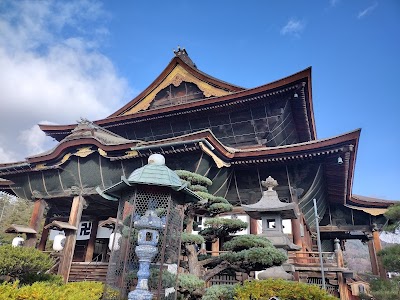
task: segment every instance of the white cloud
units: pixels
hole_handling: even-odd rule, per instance
[[[372,13],[372,11],[376,9],[378,5],[378,3],[374,3],[374,4],[366,8],[358,13],[357,18],[360,19]]]
[[[331,7],[335,7],[340,1],[341,0],[330,0],[329,3]]]
[[[7,150],[2,147],[0,147],[0,161],[1,163],[15,161],[17,160],[17,156],[16,156],[11,152]]]
[[[48,150],[54,146],[54,143],[48,139],[43,131],[41,131],[38,125],[33,125],[31,128],[21,131],[17,139],[21,142],[21,144],[25,146],[27,150],[27,155],[32,155],[44,152],[44,151]],[[54,124],[53,122],[41,121],[40,124]]]
[[[292,35],[296,37],[300,37],[300,35],[303,31],[305,28],[305,22],[295,19],[290,19],[284,27],[282,27],[280,31],[281,35]]]
[[[35,125],[42,120],[53,123],[70,124],[82,117],[94,120],[105,117],[117,109],[131,96],[131,90],[126,80],[119,76],[111,60],[101,53],[99,46],[108,33],[103,20],[108,18],[98,1],[2,1],[0,5],[0,94],[1,111],[0,124],[2,136],[0,143],[0,163],[22,159],[26,156],[45,150],[50,139],[45,137]]]

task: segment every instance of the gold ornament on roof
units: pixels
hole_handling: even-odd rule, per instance
[[[226,95],[230,93],[230,92],[214,86],[208,83],[197,78],[182,67],[182,66],[178,65],[163,79],[163,81],[148,94],[142,99],[132,107],[122,114],[127,115],[135,113],[139,111],[148,109],[151,104],[154,100],[158,92],[172,84],[177,87],[183,82],[193,83],[202,91],[205,97],[210,97],[214,96],[217,97]]]
[[[86,157],[94,152],[91,148],[92,147],[82,147],[84,148],[79,148],[77,152],[73,154],[79,157],[83,157],[82,158]]]

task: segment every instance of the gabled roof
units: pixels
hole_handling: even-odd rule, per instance
[[[166,68],[151,85],[135,98],[120,109],[105,119],[94,121],[94,123],[108,129],[122,125],[144,122],[161,118],[181,116],[187,114],[198,114],[204,111],[219,110],[224,110],[230,107],[242,107],[247,104],[259,101],[274,101],[276,95],[294,94],[298,100],[294,101],[292,110],[297,130],[303,134],[302,140],[312,140],[317,138],[312,99],[311,76],[311,67],[284,78],[255,88],[245,89],[217,79],[200,71],[189,62],[182,60],[186,55],[176,55]],[[190,102],[180,103],[152,109],[147,109],[156,93],[169,84],[180,81],[185,76],[188,81],[194,82],[200,87],[211,89],[208,97]],[[75,128],[76,124],[68,125],[38,125],[45,133],[60,141]]]
[[[312,103],[311,86],[311,67],[287,77],[271,83],[254,88],[241,91],[219,97],[213,97],[194,102],[165,107],[156,109],[141,111],[133,114],[116,116],[92,122],[106,128],[111,128],[122,124],[139,123],[166,117],[177,116],[209,110],[215,108],[221,109],[233,105],[245,105],[247,102],[256,101],[293,90],[299,89],[302,82],[309,82],[303,99],[299,100],[298,106],[295,111],[297,123],[304,127],[309,133],[310,139],[316,139],[316,130]],[[76,126],[76,124],[64,125],[57,125],[39,124],[40,129],[49,135],[59,140],[63,138],[71,132]]]
[[[148,109],[148,108],[158,92],[172,84],[177,86],[183,81],[193,83],[199,87],[206,97],[216,97],[226,95],[235,92],[243,90],[243,88],[223,81],[213,77],[197,69],[196,65],[192,62],[185,49],[179,49],[175,52],[175,56],[157,78],[142,92],[132,100],[114,113],[109,116],[110,117],[133,114],[139,111]]]
[[[12,224],[12,225],[8,227],[5,231],[7,233],[22,233],[31,234],[35,234],[38,232],[29,226],[21,225]]]

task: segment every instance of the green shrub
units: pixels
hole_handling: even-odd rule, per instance
[[[286,255],[271,245],[270,247],[266,248],[257,247],[240,251],[241,252],[233,252],[223,253],[220,257],[228,262],[238,264],[241,268],[255,270],[261,270],[273,266],[278,266],[288,259],[287,258]]]
[[[184,232],[182,232],[181,235],[181,243],[192,244],[200,244],[204,243],[205,240],[204,239],[201,235],[191,234]]]
[[[3,283],[0,287],[0,300],[61,300],[97,300],[101,298],[103,290],[103,284],[99,282],[76,282],[59,285],[57,284],[46,282],[37,282],[31,285],[18,286],[19,282],[17,281],[13,283]]]
[[[21,283],[31,283],[40,279],[42,275],[37,274],[42,274],[52,266],[54,262],[48,255],[34,248],[22,247],[13,247],[9,245],[0,246],[0,276],[9,276],[13,280],[19,279]]]
[[[205,186],[209,186],[212,185],[212,181],[208,178],[199,174],[194,173],[189,171],[183,170],[176,170],[177,175],[182,179],[188,181],[193,184],[197,184]]]
[[[271,279],[267,280],[254,280],[245,282],[243,286],[236,286],[234,299],[239,300],[246,300],[251,299],[255,300],[268,299],[275,296],[286,300],[335,300],[336,298],[330,295],[319,287],[315,285],[310,285],[302,283],[280,280],[274,280]]]
[[[196,276],[192,274],[180,274],[178,277],[178,285],[177,290],[178,294],[177,295],[177,299],[182,300],[200,300],[202,296],[204,293],[204,289],[205,281],[200,279]]]
[[[197,185],[197,184],[195,185],[191,185],[187,187],[190,188],[192,191],[197,192],[203,192],[207,193],[208,191],[207,187],[201,185]]]
[[[400,283],[399,279],[394,278],[394,279],[387,280],[377,279],[371,281],[370,284],[370,290],[375,300],[400,300]]]
[[[227,251],[239,251],[256,247],[271,247],[272,243],[266,238],[261,236],[253,235],[239,235],[224,243],[223,245],[223,249]]]
[[[214,285],[208,288],[207,288],[202,300],[229,300],[234,299],[235,291],[235,285]]]
[[[400,244],[394,244],[396,245],[389,246],[382,250],[377,253],[381,258],[383,264],[386,269],[387,270],[391,272],[400,272]]]
[[[180,290],[183,290],[191,292],[195,291],[196,289],[200,289],[204,287],[205,283],[204,280],[199,279],[198,277],[192,274],[180,274],[178,277],[178,285]]]

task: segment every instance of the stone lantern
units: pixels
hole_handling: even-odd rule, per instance
[[[294,203],[285,203],[279,200],[277,192],[273,188],[278,185],[277,181],[270,176],[264,181],[262,181],[262,185],[268,189],[263,192],[262,198],[256,203],[248,205],[242,205],[245,212],[252,218],[262,220],[262,231],[261,235],[264,236],[270,240],[274,246],[287,254],[287,250],[299,250],[302,248],[296,245],[289,240],[285,233],[284,235],[282,221],[284,219],[294,219],[298,217],[296,212]],[[276,278],[291,279],[292,275],[287,273],[282,267],[273,267],[260,273],[259,276],[260,279],[271,278]],[[294,271],[291,265],[284,265],[286,270]]]
[[[175,172],[166,166],[164,157],[159,154],[154,154],[149,157],[147,165],[133,171],[128,178],[122,177],[121,181],[103,191],[98,189],[99,195],[111,201],[119,201],[119,209],[114,232],[120,232],[121,236],[118,247],[111,246],[111,253],[106,282],[106,288],[103,299],[126,298],[127,294],[129,300],[166,299],[176,299],[177,270],[179,263],[181,233],[183,228],[184,206],[187,202],[198,202],[201,198],[188,189]]]

